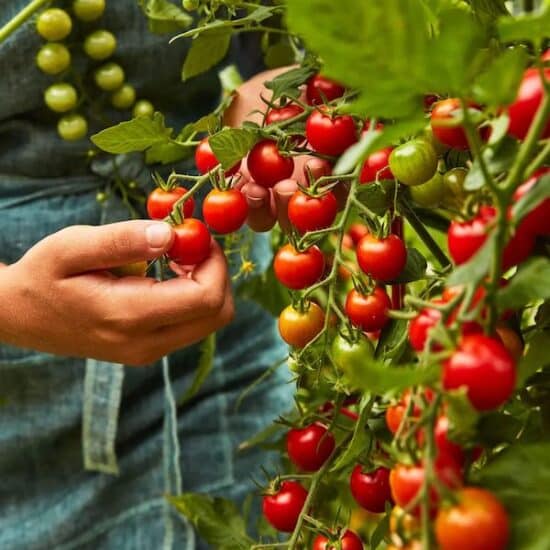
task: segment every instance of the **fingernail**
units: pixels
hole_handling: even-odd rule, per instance
[[[262,207],[265,203],[265,199],[262,198],[248,197],[248,202],[250,207],[255,209],[258,208]]]
[[[170,240],[172,235],[172,231],[170,226],[166,223],[162,222],[149,225],[146,229],[146,237],[148,244],[151,249],[157,249],[164,248],[168,244]]]

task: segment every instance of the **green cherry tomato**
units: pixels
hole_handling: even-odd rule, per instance
[[[52,8],[44,11],[38,16],[36,24],[37,32],[45,39],[51,41],[58,41],[67,37],[70,33],[72,29],[72,20],[67,12],[58,8]]]
[[[433,131],[430,124],[423,131],[420,138],[428,142],[432,145],[438,156],[443,155],[449,148],[443,144],[434,136]]]
[[[190,11],[192,11],[197,10],[200,4],[200,0],[182,0],[182,6],[185,10]]]
[[[121,66],[115,63],[111,62],[98,68],[94,75],[97,86],[101,89],[107,91],[114,91],[121,87],[124,82],[125,74]]]
[[[354,342],[350,342],[340,334],[337,334],[332,343],[331,352],[332,359],[336,367],[344,374],[352,379],[355,379],[363,375],[363,367],[366,359],[373,357],[374,353],[374,348],[371,342],[365,336],[360,336],[358,340]]]
[[[154,107],[152,103],[147,100],[143,99],[136,102],[133,109],[133,117],[142,117],[140,116],[152,117],[154,113]]]
[[[102,16],[105,10],[105,0],[74,0],[72,7],[75,15],[80,21],[90,22],[95,20]]]
[[[419,205],[425,207],[437,207],[442,201],[445,194],[445,187],[443,181],[443,176],[438,172],[430,179],[430,180],[423,184],[416,186],[409,187],[409,192],[414,201]]]
[[[76,106],[78,97],[76,89],[71,84],[63,83],[50,85],[44,92],[44,99],[47,106],[52,110],[56,112],[63,113],[72,109]]]
[[[117,43],[115,36],[110,31],[100,29],[102,30],[97,30],[90,34],[86,37],[83,45],[85,53],[91,58],[95,60],[102,60],[106,59],[112,55],[116,49]]]
[[[71,55],[68,49],[65,45],[58,43],[52,42],[43,45],[40,49],[36,57],[36,63],[39,69],[43,72],[50,75],[56,75],[67,69],[70,65],[71,59]]]
[[[464,188],[464,182],[467,174],[467,170],[463,168],[458,167],[450,170],[443,175],[443,183],[445,191],[442,203],[450,208],[460,209],[462,206],[467,193]]]
[[[389,165],[392,172],[397,179],[405,185],[412,186],[423,184],[433,177],[437,169],[437,155],[432,145],[425,140],[416,139],[405,143],[395,148],[391,153],[389,159]]]
[[[70,114],[62,117],[59,121],[57,127],[59,136],[64,140],[69,141],[75,141],[83,138],[86,136],[88,129],[88,125],[86,119],[82,116],[78,114]]]
[[[128,84],[124,84],[124,85],[114,92],[111,96],[111,104],[117,109],[123,110],[124,109],[129,109],[134,104],[136,97],[136,92],[134,87]]]

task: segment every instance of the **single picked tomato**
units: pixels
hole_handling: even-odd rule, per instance
[[[450,98],[436,102],[433,107],[431,114],[431,125],[434,135],[440,142],[449,147],[460,150],[467,150],[469,146],[467,137],[463,127],[459,124],[452,126],[448,126],[457,115],[459,116],[462,109],[461,101],[456,98]],[[475,109],[475,106],[470,105],[468,109]]]
[[[327,155],[335,156],[339,156],[347,149],[357,141],[357,132],[353,118],[348,115],[333,115],[326,109],[322,110],[316,110],[311,113],[307,119],[306,124],[306,137],[310,145],[316,152]]]
[[[287,433],[286,446],[289,457],[293,464],[301,470],[308,472],[314,472],[319,470],[331,455],[335,447],[335,441],[334,437],[325,426],[319,423],[314,423],[302,428],[293,428]]]
[[[248,154],[247,163],[248,169],[251,176],[258,185],[268,188],[272,187],[279,181],[290,178],[294,170],[294,159],[290,156],[283,156],[280,151],[276,142],[271,140],[262,140],[256,144]]]
[[[311,196],[298,189],[291,198],[288,204],[288,216],[292,225],[302,234],[308,232],[327,228],[331,226],[336,217],[338,208],[337,199],[333,193],[329,191],[317,197]]]
[[[392,234],[385,238],[378,238],[374,235],[368,234],[361,239],[357,245],[356,251],[358,264],[362,271],[378,281],[391,281],[396,279],[400,274],[404,268],[407,260],[407,251],[402,239],[396,235]]]
[[[325,262],[323,254],[317,246],[313,246],[302,252],[298,252],[292,245],[288,244],[279,249],[274,258],[274,269],[277,279],[285,286],[293,290],[299,290],[304,289],[314,284],[322,277],[324,270]]]
[[[50,8],[42,12],[38,17],[36,23],[37,32],[45,39],[49,41],[57,41],[62,40],[68,36],[72,29],[72,21],[68,13],[62,9],[56,8]]]
[[[389,322],[388,311],[391,307],[391,301],[384,289],[380,287],[376,287],[371,294],[365,295],[354,289],[348,293],[345,304],[345,311],[352,324],[357,327],[366,332],[373,332],[382,329]]]
[[[148,196],[146,205],[148,214],[151,219],[161,220],[169,216],[172,211],[175,202],[181,198],[188,191],[185,187],[177,186],[169,190],[164,190],[159,187],[155,188]],[[185,218],[189,218],[193,215],[195,204],[193,197],[191,197],[185,201],[183,208],[183,214]]]
[[[182,223],[174,227],[174,240],[172,246],[167,253],[168,257],[179,265],[196,265],[201,263],[209,256],[211,247],[211,236],[206,226],[199,220],[192,218],[185,218]]]
[[[271,108],[267,113],[265,120],[266,125],[274,124],[285,121],[298,116],[304,112],[304,110],[301,106],[294,103],[290,103],[284,106],[275,108]]]
[[[340,84],[321,75],[318,74],[313,76],[308,80],[306,88],[306,97],[309,105],[318,105],[324,103],[325,101],[329,102],[343,96],[345,92],[345,88]]]
[[[268,522],[276,529],[283,532],[292,532],[295,527],[306,500],[308,493],[304,487],[299,483],[294,481],[283,481],[277,491],[271,494],[266,494],[263,498],[263,513]]]
[[[71,60],[71,55],[69,50],[64,44],[56,43],[47,43],[40,48],[36,58],[36,63],[40,70],[45,73],[51,75],[56,75],[64,71],[70,66]]]
[[[219,162],[214,153],[209,143],[209,138],[205,137],[199,143],[195,151],[195,163],[198,170],[201,174],[205,174],[218,166]],[[241,168],[241,162],[239,161],[231,168],[225,171],[225,175],[229,177],[235,174]]]
[[[520,223],[524,230],[531,234],[536,236],[540,235],[545,236],[550,235],[550,198],[546,198],[533,209],[522,219]],[[514,192],[514,200],[518,201],[524,196],[529,194],[538,183],[542,176],[550,173],[550,167],[545,167],[538,170]]]
[[[235,189],[221,190],[213,189],[206,196],[203,203],[203,217],[208,226],[219,234],[226,234],[234,232],[241,228],[245,223],[248,213],[248,204],[245,197],[239,190]]]
[[[356,340],[350,341],[340,334],[337,334],[333,340],[331,347],[331,357],[334,364],[338,370],[352,379],[360,379],[364,374],[364,365],[366,360],[374,356],[374,348],[370,340],[363,336],[359,336]]]
[[[389,481],[390,471],[386,468],[380,467],[370,472],[365,472],[359,463],[353,470],[350,479],[350,486],[351,492],[356,502],[363,508],[373,513],[383,513],[387,502],[391,503],[392,499]]]
[[[394,176],[389,165],[389,158],[393,150],[393,147],[386,147],[369,155],[363,164],[359,179],[360,183],[369,183],[374,181],[393,180]]]
[[[312,550],[363,550],[363,544],[359,536],[352,531],[347,529],[337,542],[329,540],[326,536],[319,534],[314,540]]]
[[[395,148],[391,153],[389,159],[389,166],[394,176],[402,183],[409,186],[415,186],[423,184],[429,181],[436,174],[438,161],[436,152],[430,143],[425,140],[417,139],[405,143]]]

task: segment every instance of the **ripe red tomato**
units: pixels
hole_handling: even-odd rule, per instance
[[[319,534],[314,540],[312,550],[363,550],[363,545],[360,537],[350,530],[346,530],[337,543],[331,542],[326,536]]]
[[[407,251],[402,239],[392,233],[388,237],[379,239],[373,235],[369,234],[361,239],[357,245],[356,251],[358,264],[363,271],[376,280],[381,281],[391,281],[396,279],[400,274],[405,266],[407,258]]]
[[[359,179],[360,183],[367,183],[375,181],[388,180],[393,180],[394,176],[389,166],[389,157],[394,148],[390,147],[386,147],[368,156],[362,167]]]
[[[284,106],[270,109],[267,114],[265,120],[266,125],[274,124],[288,120],[297,116],[304,112],[304,110],[301,106],[294,103],[290,103]]]
[[[345,92],[345,88],[338,83],[318,74],[313,76],[308,80],[306,90],[306,97],[309,105],[315,105],[324,103],[325,101],[329,102],[343,96]]]
[[[201,174],[205,174],[220,164],[210,146],[208,137],[204,137],[199,143],[195,151],[195,163],[198,170]],[[224,172],[226,176],[232,176],[240,169],[241,161],[240,161]]]
[[[292,157],[281,155],[277,143],[274,141],[266,139],[259,142],[253,147],[248,156],[247,163],[250,174],[257,184],[267,188],[273,187],[278,182],[288,178],[292,175],[294,168],[294,161]]]
[[[362,238],[368,234],[369,234],[369,230],[366,224],[356,222],[351,225],[348,229],[347,233],[352,239],[354,245],[357,245]]]
[[[454,353],[444,364],[443,373],[443,386],[447,390],[466,387],[469,400],[476,409],[480,411],[492,410],[501,406],[510,398],[514,390],[516,378],[516,366],[514,360],[501,342],[495,339],[482,334],[477,333],[464,336]]]
[[[292,463],[300,469],[307,472],[314,472],[320,469],[333,452],[335,445],[335,441],[334,437],[325,426],[319,423],[314,423],[301,429],[295,428],[291,429],[287,435],[286,444],[287,452]]]
[[[435,524],[435,529],[438,546],[442,550],[505,550],[508,546],[510,532],[508,515],[503,506],[493,494],[481,488],[469,487],[458,492],[458,503],[450,507],[443,508],[439,511]]]
[[[283,532],[292,532],[294,529],[305,502],[308,493],[300,483],[293,481],[283,481],[278,491],[273,494],[268,494],[263,497],[263,513],[268,522],[276,529]]]
[[[353,470],[350,479],[350,487],[352,495],[358,504],[363,508],[373,513],[384,513],[386,502],[392,502],[389,480],[390,471],[386,468],[380,467],[371,472],[364,472],[362,467],[359,463]]]
[[[443,415],[440,415],[437,420],[434,427],[434,438],[437,451],[439,455],[449,458],[459,465],[464,465],[465,459],[466,459],[465,454],[461,446],[450,439],[449,438],[449,420],[447,416]]]
[[[174,203],[184,195],[188,191],[183,187],[177,186],[169,191],[165,191],[159,187],[154,189],[148,196],[146,205],[148,214],[151,219],[163,219],[169,216],[172,210]],[[185,218],[191,217],[193,215],[195,204],[193,197],[188,198],[183,205],[183,214]]]
[[[274,263],[274,270],[277,278],[285,287],[295,290],[300,290],[309,287],[319,280],[323,274],[325,264],[323,254],[317,246],[313,246],[303,252],[298,252],[292,245],[288,244],[279,249],[275,256]]]
[[[515,100],[508,108],[508,114],[510,118],[508,133],[522,141],[526,136],[533,120],[541,104],[545,91],[539,70],[535,68],[531,68],[526,70],[519,88],[517,96]],[[542,137],[544,139],[550,137],[550,122],[549,120],[543,130]],[[544,72],[546,80],[550,79],[550,68],[545,68]]]
[[[209,256],[211,247],[211,236],[206,226],[199,220],[192,218],[185,218],[182,223],[174,227],[175,234],[173,243],[167,254],[170,259],[181,265],[195,265],[201,263]]]
[[[408,334],[409,341],[413,349],[418,352],[423,351],[429,336],[431,329],[438,324],[442,317],[441,311],[434,308],[423,308],[414,319],[412,319],[409,325]],[[440,300],[433,300],[434,303],[444,303],[444,300],[438,299]],[[441,348],[436,343],[434,349]]]
[[[310,231],[314,231],[327,228],[331,226],[336,217],[338,209],[337,199],[333,193],[329,191],[318,197],[313,197],[298,189],[291,198],[288,204],[288,217],[293,226],[302,234]]]
[[[531,234],[536,236],[541,235],[550,235],[550,198],[547,198],[525,216],[520,223],[524,230]],[[550,167],[545,167],[537,171],[514,192],[514,200],[517,201],[532,190],[542,176],[550,172]]]
[[[241,228],[245,222],[248,214],[248,204],[245,197],[239,190],[233,189],[224,190],[212,189],[205,198],[203,204],[203,213],[204,219],[208,226],[219,234],[226,234],[234,232]]]
[[[405,390],[402,395],[398,403],[389,407],[386,411],[386,415],[385,417],[387,426],[390,431],[395,434],[398,430],[407,411],[411,398],[411,390]],[[412,420],[420,417],[422,410],[418,403],[414,401],[411,413]],[[428,402],[432,401],[434,396],[432,389],[427,388],[422,392],[424,397]]]
[[[313,149],[319,153],[334,156],[339,156],[347,149],[357,141],[357,133],[354,121],[352,117],[348,115],[331,115],[329,111],[325,109],[323,111],[319,110],[313,111],[309,116],[306,122],[306,138]]]
[[[325,321],[325,315],[322,309],[314,302],[311,302],[305,306],[304,311],[299,311],[291,305],[287,306],[280,314],[278,322],[278,326],[281,337],[288,344],[295,347],[302,348],[317,336],[321,332],[324,327]]]
[[[461,125],[450,127],[443,125],[446,123],[448,124],[454,117],[453,112],[462,110],[460,99],[454,98],[450,98],[439,101],[434,104],[431,114],[431,125],[433,133],[440,142],[449,147],[461,150],[465,150],[469,148],[467,137]],[[470,105],[469,108],[476,108]]]
[[[387,312],[391,307],[391,301],[384,289],[380,287],[376,287],[372,293],[368,295],[363,295],[358,290],[353,289],[348,293],[345,304],[345,311],[352,324],[364,331],[369,332],[380,330],[385,326],[389,319]]]

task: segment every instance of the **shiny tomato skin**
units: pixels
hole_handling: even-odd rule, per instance
[[[183,265],[196,265],[201,263],[209,256],[211,247],[211,236],[205,224],[194,218],[185,218],[182,223],[174,227],[174,240],[172,245],[167,254],[169,258],[178,264]]]
[[[369,183],[374,181],[393,180],[394,176],[389,166],[389,157],[393,150],[393,147],[386,147],[369,155],[364,162],[361,170],[359,179],[360,183]]]
[[[265,495],[263,498],[263,513],[268,522],[276,529],[283,532],[292,532],[294,529],[307,497],[307,491],[300,483],[293,481],[283,481],[278,491],[272,495]]]
[[[359,463],[353,470],[350,479],[350,486],[351,492],[356,502],[364,509],[372,513],[383,513],[385,510],[386,502],[392,502],[391,492],[389,482],[390,471],[386,468],[380,467],[371,472],[364,472],[362,467]]]
[[[226,234],[234,232],[240,229],[245,223],[248,213],[248,204],[243,194],[238,189],[230,189],[224,190],[212,189],[205,198],[203,204],[203,217],[208,226],[219,234]]]
[[[295,428],[291,429],[287,434],[286,443],[287,452],[292,463],[301,470],[307,472],[314,472],[319,470],[330,456],[335,448],[335,441],[334,437],[325,426],[319,423],[314,423],[301,429]]]
[[[337,548],[341,550],[363,550],[363,544],[359,536],[349,529],[344,533],[339,540],[339,547],[332,544],[327,537],[321,534],[317,535],[313,543],[312,550],[336,550]]]
[[[268,125],[277,123],[285,121],[300,115],[304,110],[301,106],[293,103],[290,103],[284,106],[270,109],[267,114],[265,120],[265,124]]]
[[[160,220],[169,216],[172,210],[174,203],[184,195],[188,191],[183,187],[178,186],[173,188],[169,191],[165,191],[159,187],[155,188],[148,196],[146,205],[148,214],[151,219],[156,219]],[[192,196],[184,202],[183,213],[185,218],[192,217],[195,207],[195,202]]]
[[[340,84],[330,79],[319,74],[313,76],[308,80],[306,88],[306,97],[309,105],[318,105],[324,103],[325,100],[329,102],[343,96],[345,92],[345,88]]]
[[[313,246],[303,252],[298,252],[292,245],[286,244],[276,253],[274,261],[274,269],[277,279],[285,286],[293,290],[302,290],[312,285],[322,277],[325,263],[323,255],[318,246]]]
[[[321,332],[324,327],[325,321],[325,313],[315,302],[311,302],[304,307],[304,311],[300,311],[296,309],[291,305],[287,306],[280,314],[278,322],[278,326],[281,337],[287,344],[301,349],[317,336]]]
[[[249,153],[247,160],[247,165],[251,176],[258,185],[267,188],[273,187],[279,181],[290,178],[294,170],[294,161],[292,157],[288,156],[282,156],[276,142],[271,140],[266,139],[259,142],[255,145]]]
[[[508,129],[508,133],[520,140],[525,139],[531,124],[542,102],[544,94],[544,88],[539,70],[535,68],[531,68],[526,70],[519,88],[517,96],[515,100],[508,108],[508,113],[510,120]],[[541,138],[545,139],[550,137],[550,121],[548,121],[543,131]],[[550,68],[545,68],[544,72],[546,80],[550,79]]]
[[[376,287],[372,293],[368,295],[363,295],[358,290],[353,289],[348,293],[345,304],[345,311],[352,324],[357,327],[366,332],[373,332],[382,329],[389,322],[388,311],[391,307],[391,301],[384,289],[380,287]]]
[[[337,334],[334,338],[331,347],[331,357],[335,367],[342,373],[355,379],[362,376],[362,366],[365,362],[365,360],[374,356],[374,348],[371,342],[366,337],[361,337],[356,341],[348,341],[342,334]]]
[[[545,236],[550,235],[550,197],[540,203],[524,217],[520,223],[526,231],[533,235],[537,236],[541,235]],[[517,201],[532,190],[536,185],[539,179],[544,175],[550,173],[550,167],[546,167],[538,170],[515,191],[513,200]]]
[[[391,405],[386,409],[385,418],[386,424],[391,433],[396,434],[400,427],[407,410],[407,405],[400,402],[395,405]]]
[[[500,341],[482,334],[477,333],[464,336],[452,356],[444,363],[443,374],[443,386],[447,391],[465,386],[468,397],[473,406],[479,411],[486,411],[498,408],[506,402],[513,394],[516,380],[516,366],[515,361]]]
[[[465,150],[469,148],[468,140],[462,126],[447,127],[438,125],[438,122],[450,121],[453,117],[453,112],[462,109],[460,100],[456,98],[450,98],[436,102],[433,106],[431,114],[431,125],[433,133],[438,140],[445,145],[454,149]]]
[[[356,250],[358,264],[362,271],[378,281],[391,281],[396,279],[400,274],[404,268],[407,260],[407,251],[403,240],[395,234],[391,234],[385,238],[378,238],[374,235],[368,234],[361,239],[357,245]]]
[[[488,221],[485,217],[477,216],[470,221],[461,222],[456,220],[451,222],[448,231],[448,246],[449,252],[453,261],[456,265],[460,265],[466,262],[482,247],[486,240],[488,229]]]
[[[441,550],[505,550],[508,546],[510,531],[508,514],[498,499],[489,491],[475,487],[467,487],[457,493],[458,503],[440,510],[435,522],[436,539]]]
[[[331,226],[336,217],[338,209],[337,200],[333,192],[329,191],[318,197],[313,197],[308,195],[301,190],[297,190],[291,198],[288,204],[288,216],[292,225],[302,234],[308,232],[327,228]]]
[[[415,318],[410,321],[408,332],[408,336],[411,346],[415,351],[420,352],[424,350],[431,329],[438,324],[442,317],[441,311],[435,308],[428,308],[426,307],[421,310]],[[444,300],[434,300],[434,303],[444,303]],[[433,347],[437,350],[437,345]]]
[[[195,151],[195,162],[197,169],[201,174],[205,174],[219,165],[219,163],[209,143],[209,138],[205,136],[199,143]],[[241,163],[240,161],[229,169],[225,171],[225,175],[229,177],[235,174],[240,169]]]
[[[389,162],[391,171],[398,180],[405,185],[412,186],[417,186],[428,182],[435,174],[437,170],[438,160],[437,154],[434,148],[428,141],[420,139],[413,139],[396,147],[390,155]]]
[[[308,117],[306,123],[306,138],[311,146],[316,152],[327,155],[335,156],[339,156],[347,149],[357,141],[357,133],[354,121],[352,117],[348,115],[332,115],[327,111],[314,110]]]

